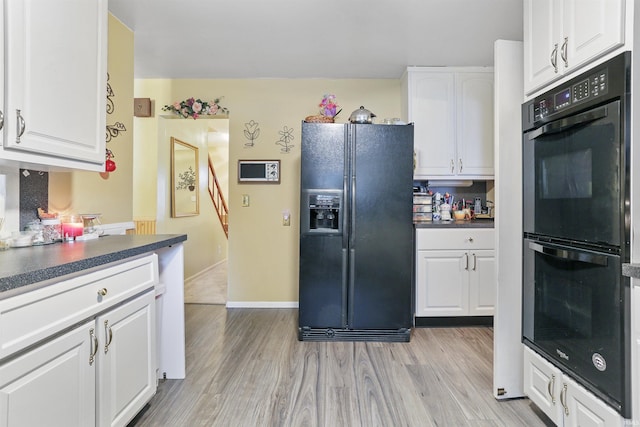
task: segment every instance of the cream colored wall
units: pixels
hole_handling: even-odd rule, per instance
[[[227,258],[227,241],[208,193],[207,186],[208,174],[207,165],[208,143],[208,130],[218,119],[209,119],[188,120],[169,116],[169,118],[158,118],[158,133],[156,145],[158,149],[157,173],[155,177],[158,197],[156,201],[157,219],[157,234],[187,234],[188,238],[184,244],[185,256],[185,278],[191,277]],[[199,175],[199,214],[194,216],[171,218],[171,211],[170,144],[171,136],[198,147],[199,161],[198,169]]]
[[[113,16],[109,14],[109,39],[108,62],[109,82],[114,94],[112,98],[115,107],[112,114],[107,114],[107,125],[113,125],[119,121],[127,129],[105,145],[115,154],[117,169],[104,178],[95,172],[78,171],[70,172],[50,172],[49,177],[49,210],[57,212],[102,213],[102,223],[109,223],[131,221],[133,216],[132,172],[133,168],[133,86],[133,33]]]
[[[135,82],[135,96],[152,98],[154,117],[145,119],[137,118],[135,131],[136,153],[145,153],[152,157],[160,140],[158,136],[159,123],[163,105],[193,97],[208,99],[223,96],[222,104],[230,109],[229,190],[230,228],[228,261],[229,279],[228,304],[295,304],[298,299],[298,238],[300,143],[301,122],[306,116],[318,113],[317,105],[325,93],[334,93],[343,110],[336,121],[345,122],[352,111],[362,105],[378,115],[378,119],[400,116],[400,81],[395,79],[381,80],[266,79],[238,80],[232,79],[182,80],[143,79]],[[157,192],[158,218],[166,215],[166,196],[158,191],[155,180],[166,181],[168,164],[162,153],[158,158],[158,169],[150,163],[143,165],[145,177],[137,160],[135,170],[134,217],[156,214],[151,211],[152,193]],[[281,159],[281,185],[237,184],[237,159]],[[244,125],[252,120],[259,122],[260,134],[253,148],[245,147]],[[285,126],[293,130],[293,147],[290,153],[282,153],[278,141]],[[291,227],[282,226],[282,210],[290,210],[292,217]],[[242,194],[249,194],[250,207],[241,207]],[[185,247],[185,259],[190,258],[190,248]],[[198,247],[191,250],[212,250],[206,247]]]

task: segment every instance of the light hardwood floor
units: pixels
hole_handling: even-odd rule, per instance
[[[205,304],[220,304],[225,305],[227,300],[227,261],[225,260],[208,269],[200,274],[185,281],[184,286],[184,299],[186,303]]]
[[[419,328],[414,330],[411,343],[297,342],[297,309],[228,309],[219,305],[186,304],[187,379],[162,381],[148,409],[135,423],[137,427],[154,426],[394,426],[546,426],[527,399],[496,401],[492,394],[492,329],[485,327],[461,328]]]

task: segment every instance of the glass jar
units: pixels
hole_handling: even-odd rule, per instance
[[[52,218],[50,219],[43,219],[41,220],[43,231],[43,235],[45,245],[46,244],[57,242],[61,240],[61,220],[56,218]]]
[[[43,229],[42,225],[39,220],[35,220],[28,223],[26,227],[25,226],[25,231],[30,232],[32,237],[31,239],[32,241],[31,243],[35,245],[44,244]]]

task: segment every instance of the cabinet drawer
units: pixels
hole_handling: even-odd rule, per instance
[[[464,229],[416,229],[416,249],[421,250],[425,249],[429,250],[433,249],[437,250],[454,249],[458,250],[477,249],[494,249],[495,245],[494,229],[474,229],[466,228]]]
[[[73,277],[39,289],[12,297],[0,301],[0,359],[40,341],[131,297],[154,286],[158,281],[158,268],[157,255],[153,254],[148,256],[108,267],[82,275]]]

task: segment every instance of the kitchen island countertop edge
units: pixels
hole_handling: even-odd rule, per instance
[[[166,235],[115,235],[105,236],[92,240],[34,246],[23,248],[14,248],[0,252],[0,294],[9,291],[37,283],[51,280],[147,253],[188,240],[185,234],[168,234]]]

